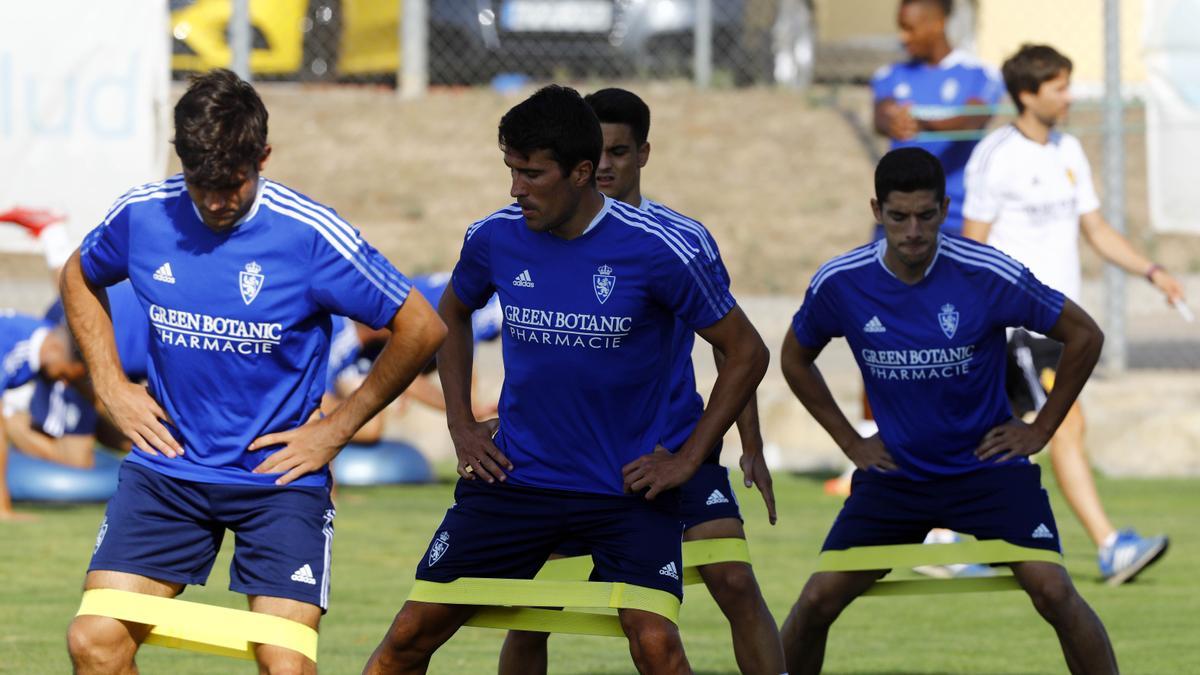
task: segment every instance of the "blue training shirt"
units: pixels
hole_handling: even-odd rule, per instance
[[[1064,306],[1065,296],[1038,281],[1028,269],[990,246],[945,234],[939,236],[936,254],[924,278],[911,287],[897,279],[883,263],[886,239],[861,247],[825,263],[814,275],[803,304],[793,318],[792,329],[800,345],[818,350],[835,337],[846,337],[864,378],[866,392],[884,444],[906,478],[920,480],[965,473],[994,464],[980,462],[973,453],[987,431],[1013,417],[1005,391],[1006,327],[1021,326],[1044,334],[1053,328]]]
[[[697,389],[692,355],[695,341],[695,331],[677,319],[671,355],[671,392],[669,398],[668,423],[670,430],[663,445],[676,452],[692,433],[704,410],[704,401]],[[730,277],[721,257],[717,244],[709,231],[700,223],[654,201],[644,200],[642,209],[691,237],[693,246],[699,250],[716,274],[726,291],[730,288]],[[720,446],[720,442],[705,460],[714,463],[719,462]]]
[[[176,425],[167,425],[186,451],[174,460],[135,449],[129,459],[172,477],[209,483],[272,484],[279,474],[252,474],[253,469],[279,447],[248,453],[247,448],[256,437],[301,426],[318,407],[326,381],[332,314],[341,314],[377,328],[388,324],[406,299],[411,284],[332,209],[262,177],[251,209],[230,232],[216,233],[204,225],[187,192],[181,174],[165,180],[133,189],[120,198],[80,247],[83,271],[93,283],[109,286],[128,277],[153,329],[148,377],[150,391]],[[297,486],[326,485],[328,469],[295,480]]]
[[[34,377],[39,369],[39,353],[42,340],[51,326],[43,320],[11,310],[0,310],[0,391],[21,386]]]
[[[964,51],[954,50],[935,66],[916,59],[882,67],[871,78],[871,88],[876,102],[892,99],[901,104],[912,104],[911,113],[918,120],[935,120],[955,117],[961,114],[956,108],[975,98],[987,106],[999,103],[1004,93],[1004,86],[998,72]],[[927,150],[941,161],[946,176],[946,193],[951,199],[950,208],[941,229],[954,234],[961,234],[963,223],[962,209],[965,198],[965,168],[973,150],[981,138],[963,140],[892,141],[890,148],[917,147]]]
[[[664,442],[671,431],[667,420],[676,316],[692,331],[710,326],[725,316],[736,304],[718,273],[682,231],[626,204],[607,198],[588,231],[569,242],[550,233],[530,231],[516,203],[470,226],[452,280],[453,291],[466,306],[478,309],[496,292],[504,311],[502,346],[505,376],[499,402],[500,428],[494,440],[515,465],[509,480],[516,485],[599,494],[624,495],[621,467]]]

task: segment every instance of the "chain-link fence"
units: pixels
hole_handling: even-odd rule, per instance
[[[901,56],[895,33],[895,0],[240,0],[247,3],[249,30],[249,71],[255,79],[394,83],[409,77],[420,85],[483,85],[499,78],[562,78],[687,79],[703,86],[785,85],[803,87],[814,81],[864,81],[876,67]],[[237,63],[235,19],[239,0],[170,0],[174,72],[179,75]],[[948,30],[956,42],[970,44],[974,36],[975,0],[959,0]]]

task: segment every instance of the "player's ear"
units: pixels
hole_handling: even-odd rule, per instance
[[[871,198],[870,203],[871,209],[876,222],[877,223],[882,224],[883,223],[881,203],[875,198]]]
[[[638,164],[639,168],[644,168],[648,161],[651,149],[650,143],[647,141],[640,146],[637,150],[638,156]]]
[[[594,182],[595,174],[595,166],[591,160],[582,160],[575,166],[570,175],[570,179],[573,185],[578,188],[582,188]]]
[[[268,159],[271,153],[272,148],[269,144],[264,147],[263,153],[258,162],[258,171],[262,172],[264,169]]]

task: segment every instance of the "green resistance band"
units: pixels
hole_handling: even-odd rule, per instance
[[[823,551],[819,557],[817,572],[886,570],[931,565],[966,564],[997,564],[1035,561],[1062,564],[1062,555],[1054,551],[1016,546],[1002,540],[986,540],[941,544],[914,544],[860,547],[844,550]],[[883,596],[935,594],[1017,590],[1021,587],[1012,575],[1001,575],[994,577],[956,578],[950,579],[884,580],[875,583],[864,595]]]
[[[533,580],[463,578],[447,583],[415,581],[409,600],[446,604],[480,605],[480,609],[466,622],[468,626],[531,631],[625,637],[618,618],[611,609],[636,609],[652,612],[678,623],[679,600],[670,593],[623,583],[587,582],[594,565],[589,555],[549,560]],[[699,583],[698,566],[723,562],[749,562],[749,551],[744,539],[713,539],[683,543],[684,583]]]
[[[102,616],[152,626],[151,632],[144,643],[243,659],[254,660],[254,644],[267,644],[297,651],[316,663],[317,659],[318,633],[306,625],[272,615],[112,589],[93,589],[84,592],[78,615]]]

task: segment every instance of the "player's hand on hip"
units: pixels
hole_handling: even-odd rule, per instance
[[[1046,432],[1017,418],[1013,419],[988,431],[975,452],[976,457],[982,461],[988,461],[994,459],[996,463],[1001,463],[1017,457],[1026,457],[1034,454],[1043,449],[1053,435]]]
[[[757,452],[743,452],[739,462],[741,468],[744,474],[744,482],[746,487],[757,486],[764,500],[766,506],[770,524],[774,525],[777,521],[777,516],[773,486],[773,480],[761,449]]]
[[[485,421],[468,423],[467,425],[451,428],[450,433],[457,457],[457,473],[465,479],[474,481],[477,477],[489,483],[506,480],[508,471],[513,471],[513,464],[495,444],[493,439],[497,432],[500,423],[499,419],[494,418]]]
[[[253,471],[260,474],[275,473],[284,474],[275,480],[275,485],[285,485],[307,474],[318,471],[332,461],[350,439],[332,425],[329,417],[310,421],[299,427],[286,431],[267,434],[256,439],[249,446],[248,451],[255,451],[274,446],[282,446],[258,465]]]
[[[645,490],[645,498],[651,500],[664,491],[680,486],[692,477],[698,467],[694,466],[680,453],[673,454],[660,444],[654,452],[642,456],[625,465],[622,469],[625,492],[638,492]]]
[[[104,392],[98,392],[112,422],[136,447],[150,454],[175,458],[185,453],[184,449],[162,422],[173,423],[156,400],[150,395],[145,386],[125,381]]]
[[[877,433],[868,438],[862,438],[850,444],[844,451],[847,456],[859,469],[866,470],[873,469],[884,472],[896,471],[898,467]]]

